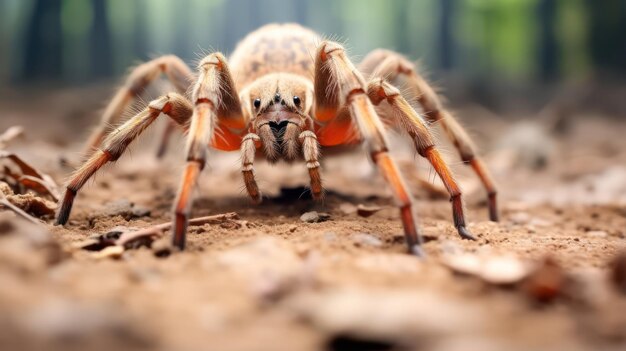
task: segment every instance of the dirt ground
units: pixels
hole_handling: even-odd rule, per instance
[[[384,182],[361,151],[325,161],[322,169],[328,195],[322,205],[307,198],[307,176],[304,164],[270,166],[261,162],[256,167],[265,201],[254,207],[244,195],[237,155],[214,152],[200,182],[192,217],[235,212],[238,217],[189,228],[187,251],[163,255],[166,238],[159,239],[150,246],[107,255],[79,248],[88,238],[114,230],[127,231],[170,221],[171,206],[182,169],[182,139],[176,138],[164,160],[155,159],[156,139],[164,125],[159,124],[117,164],[108,167],[79,194],[68,226],[52,226],[52,219],[43,217],[41,226],[26,223],[0,208],[0,349],[5,350],[50,349],[74,350],[145,349],[180,350],[622,350],[626,349],[626,258],[617,258],[626,248],[626,123],[611,116],[573,115],[568,127],[555,129],[519,118],[497,119],[467,105],[456,109],[475,138],[499,185],[501,222],[488,222],[484,191],[469,168],[460,163],[453,148],[441,138],[441,147],[463,186],[470,229],[478,241],[461,240],[453,227],[450,202],[440,193],[434,172],[410,150],[401,137],[394,135],[394,150],[416,199],[427,259],[407,255],[399,216]],[[83,91],[39,92],[37,101],[15,93],[3,93],[0,131],[17,124],[25,126],[25,136],[6,147],[61,183],[72,170],[59,159],[77,160],[78,151],[97,115],[93,110],[110,90],[97,87]],[[309,211],[327,212],[331,217],[320,223],[304,223],[299,217]],[[367,218],[356,213],[357,205],[382,208]]]

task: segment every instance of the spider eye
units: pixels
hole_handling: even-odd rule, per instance
[[[293,101],[296,106],[300,106],[301,102],[301,100],[298,96],[294,96],[293,99]]]
[[[261,102],[260,98],[256,98],[253,103],[255,108],[259,109],[258,108],[260,107],[261,103]]]

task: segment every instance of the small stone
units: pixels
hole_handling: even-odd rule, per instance
[[[346,203],[342,203],[339,207],[340,211],[341,211],[345,214],[352,214],[357,212],[357,207],[351,203],[347,203],[346,201]]]
[[[479,275],[480,273],[482,263],[478,256],[473,254],[452,254],[444,257],[443,264],[452,270],[453,272],[465,275]]]
[[[293,225],[289,227],[288,231],[291,233],[295,232],[298,228],[298,226],[294,225]]]
[[[360,204],[357,207],[357,214],[360,216],[365,217],[369,217],[376,213],[385,208],[386,207],[376,206],[367,206]]]
[[[144,207],[138,206],[133,206],[132,212],[133,216],[133,217],[138,218],[143,217],[150,216],[151,212],[150,210]]]
[[[109,246],[99,251],[96,252],[91,256],[97,259],[104,259],[108,258],[117,259],[121,258],[124,252],[124,247],[116,245],[112,246]]]
[[[487,253],[479,255],[466,253],[468,254],[457,254],[444,256],[444,264],[454,272],[467,275],[475,276],[488,283],[496,285],[511,285],[522,281],[528,274],[528,268],[519,258],[512,256],[494,256]]]
[[[498,285],[509,285],[517,283],[523,280],[529,274],[527,267],[519,258],[511,256],[494,256],[496,257],[491,257],[485,260],[482,265],[480,277],[486,282]]]
[[[325,232],[324,235],[324,239],[327,241],[332,242],[337,240],[337,234],[334,232]]]
[[[152,251],[156,257],[158,257],[162,258],[167,257],[172,253],[173,249],[170,238],[165,238],[165,237],[160,239],[153,242],[151,247]]]
[[[461,247],[455,242],[450,240],[446,240],[440,243],[440,248],[443,253],[452,255],[461,253],[462,251]],[[404,239],[404,237],[401,238]]]
[[[513,213],[510,217],[510,220],[515,224],[522,225],[528,223],[531,219],[529,214],[525,212],[515,212],[517,213]]]
[[[113,216],[122,216],[124,219],[129,220],[135,218],[144,217],[150,215],[150,210],[140,206],[138,206],[126,199],[119,200],[107,203],[105,208],[102,212],[103,215],[112,217]]]
[[[378,238],[373,235],[364,233],[359,233],[352,235],[353,240],[358,244],[365,245],[363,246],[379,247],[383,245],[383,242]]]
[[[310,211],[312,212],[307,212],[301,215],[300,220],[307,223],[316,223],[326,221],[326,220],[330,219],[330,215],[326,213],[319,213],[315,211]]]
[[[132,213],[132,208],[133,204],[128,200],[124,199],[120,199],[115,201],[109,202],[105,204],[105,208],[102,213],[108,216],[113,216],[120,215],[124,217],[131,213]]]
[[[554,224],[550,221],[545,219],[539,218],[534,218],[530,220],[529,225],[531,225],[535,227],[547,227],[552,225]]]
[[[608,233],[606,231],[596,230],[594,231],[589,231],[585,234],[587,234],[587,236],[595,238],[604,238],[608,237]]]

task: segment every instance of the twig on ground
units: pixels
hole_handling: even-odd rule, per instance
[[[0,205],[1,205],[11,210],[20,216],[35,224],[41,224],[38,220],[27,213],[21,209],[9,202],[3,192],[0,192]]]

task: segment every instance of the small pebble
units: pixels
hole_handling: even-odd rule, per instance
[[[598,230],[599,231],[589,231],[585,234],[587,234],[587,236],[597,238],[605,238],[609,235],[608,234],[607,232]]]
[[[103,259],[110,258],[117,259],[121,258],[124,252],[124,247],[116,245],[112,246],[110,246],[105,248],[100,251],[94,252],[92,256],[97,259]]]
[[[327,241],[332,242],[337,240],[337,234],[334,232],[325,232],[324,235],[324,239]]]
[[[365,217],[369,217],[381,210],[385,208],[384,207],[376,206],[367,206],[360,204],[357,207],[357,214],[360,216]]]
[[[361,244],[367,246],[375,247],[379,247],[383,245],[383,243],[380,239],[373,235],[364,233],[358,233],[353,235],[352,236],[352,237],[356,243]]]
[[[345,214],[352,214],[357,212],[357,208],[355,205],[345,202],[347,203],[342,203],[339,207],[340,211],[341,211]]]
[[[529,214],[525,212],[517,212],[510,215],[510,220],[515,224],[521,225],[524,224],[528,223],[531,219]]]
[[[480,276],[486,282],[498,285],[508,285],[517,283],[523,280],[529,273],[527,266],[518,258],[511,256],[493,256],[495,257],[490,257],[483,262]]]
[[[307,212],[301,215],[300,220],[307,223],[316,223],[326,221],[326,220],[330,219],[330,215],[326,213],[319,213],[315,211],[310,211],[312,212]]]
[[[150,215],[150,211],[146,208],[137,205],[125,199],[121,199],[107,203],[105,207],[101,213],[106,216],[121,216],[128,220],[135,218],[144,217]]]

